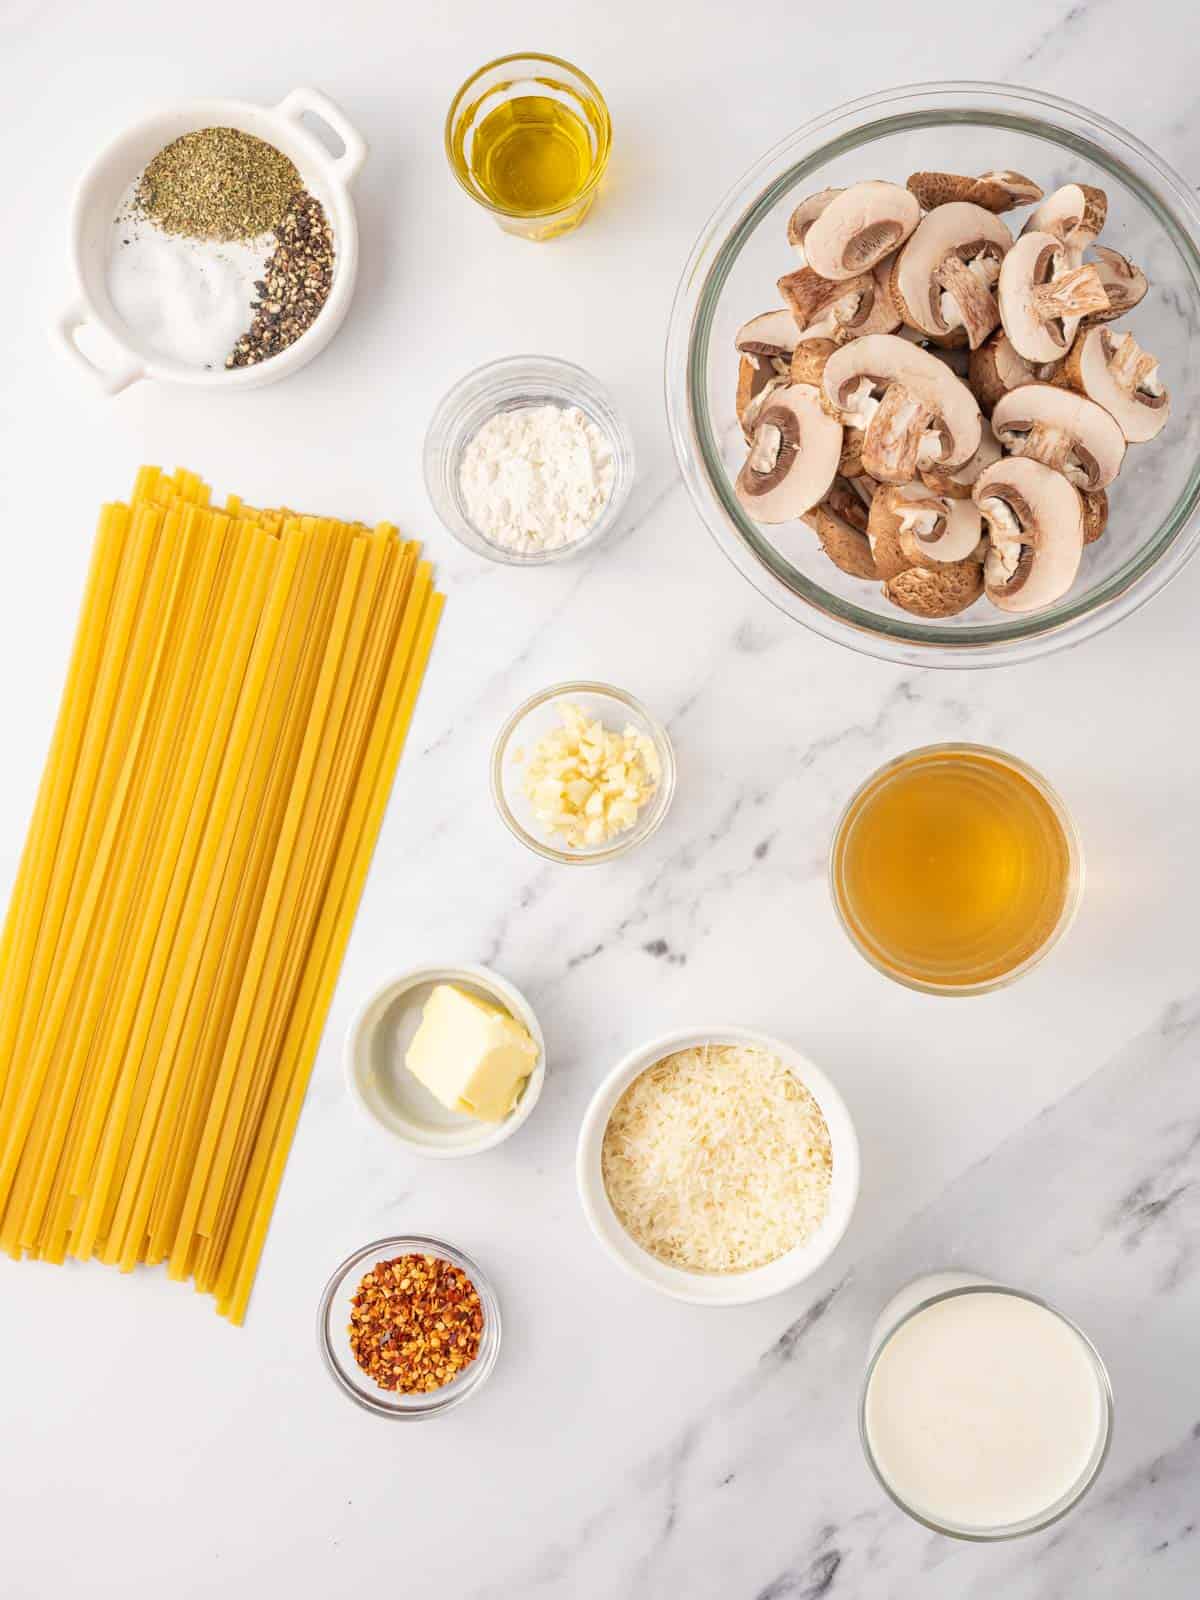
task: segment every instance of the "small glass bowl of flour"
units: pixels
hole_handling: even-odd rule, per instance
[[[484,365],[457,384],[437,406],[424,445],[424,471],[430,499],[443,523],[467,548],[493,561],[515,565],[543,564],[567,558],[600,541],[617,522],[632,486],[634,463],[632,439],[605,391],[587,372],[569,363],[545,357],[519,356]]]

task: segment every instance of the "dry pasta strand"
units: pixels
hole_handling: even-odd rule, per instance
[[[190,1277],[233,1321],[242,1321],[318,1044],[441,609],[430,569],[394,530],[252,507],[235,494],[218,503],[196,473],[140,469],[128,504],[103,507],[58,714],[0,940],[0,1248],[60,1263],[70,1254],[121,1266],[166,1260],[171,1277]]]

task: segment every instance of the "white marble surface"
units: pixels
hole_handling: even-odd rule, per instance
[[[1200,564],[1113,634],[1020,671],[933,675],[872,663],[811,638],[756,596],[715,550],[678,485],[661,409],[660,350],[677,270],[715,198],[769,145],[822,106],[902,79],[988,75],[1085,98],[1200,180],[1194,92],[1200,53],[1182,5],[1013,1],[984,23],[948,0],[927,0],[920,29],[879,0],[838,11],[776,8],[768,29],[723,3],[320,4],[95,7],[10,0],[0,8],[0,114],[9,135],[0,300],[8,312],[0,400],[0,511],[6,536],[0,626],[6,753],[0,796],[0,885],[10,879],[42,760],[97,502],[124,493],[139,460],[182,461],[250,497],[395,519],[426,537],[450,596],[446,622],[330,1019],[245,1330],[157,1274],[0,1266],[2,1592],[14,1598],[377,1594],[743,1600],[1181,1597],[1196,1593],[1200,1182],[1195,906],[1200,895],[1195,640]],[[43,326],[66,292],[65,194],[92,149],[144,108],[173,96],[228,93],[273,102],[298,82],[316,82],[346,106],[374,146],[360,189],[364,266],[351,319],[326,355],[287,384],[232,399],[145,387],[106,403],[48,351]],[[573,1136],[592,1087],[617,1056],[652,1033],[705,1020],[742,1020],[796,1039],[839,1081],[861,1131],[865,1186],[851,1234],[819,1280],[777,1301],[721,1315],[663,1301],[618,1274],[589,1237],[574,1195]],[[857,1451],[853,1411],[868,1329],[884,1299],[918,1268],[961,1263],[1054,1297],[1089,1329],[1111,1363],[1119,1408],[1115,1448],[1096,1495],[1058,1530],[1002,1549],[957,1546],[911,1526],[877,1491]],[[1047,772],[1074,808],[1089,856],[1089,887],[1076,930],[1045,967],[1009,992],[954,1005],[893,988],[857,958],[836,928],[822,877],[831,824],[848,791],[875,763],[912,745],[960,735],[1008,746]],[[612,389],[637,435],[641,471],[624,531],[592,557],[545,572],[510,572],[469,558],[435,525],[419,475],[423,423],[446,385],[477,362],[524,349],[580,360]],[[418,1164],[358,1119],[342,1088],[339,1044],[362,995],[396,969],[436,959],[491,962],[526,990],[542,1017],[551,1059],[543,1103],[516,1139],[470,1163]],[[489,1386],[470,1406],[423,1428],[391,1427],[349,1407],[318,1366],[311,1322],[323,1278],[342,1254],[375,1235],[404,1228],[445,1234],[486,1261],[505,1305],[504,1351]],[[674,814],[643,852],[583,874],[538,864],[500,828],[486,791],[487,748],[503,714],[529,690],[573,674],[612,677],[669,721],[682,772]],[[484,58],[528,45],[575,57],[607,90],[617,130],[611,180],[593,219],[573,238],[539,249],[502,237],[451,183],[441,151],[441,118],[458,81]]]

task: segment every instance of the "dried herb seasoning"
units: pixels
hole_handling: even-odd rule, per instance
[[[298,171],[290,159],[272,145],[252,135],[227,127],[209,127],[184,135],[164,147],[147,166],[138,186],[136,201],[139,208],[167,233],[223,242],[250,239],[277,230],[302,185]]]
[[[377,1263],[363,1278],[352,1302],[348,1335],[351,1349],[360,1368],[383,1389],[410,1394],[431,1392],[449,1383],[478,1357],[484,1324],[483,1308],[477,1289],[463,1270],[441,1257],[412,1254]]]

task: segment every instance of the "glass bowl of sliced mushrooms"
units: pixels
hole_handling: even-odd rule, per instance
[[[1081,641],[1139,607],[1180,570],[1200,539],[1200,370],[1187,356],[1200,324],[1200,207],[1185,181],[1128,132],[1085,108],[1036,91],[978,83],[918,85],[857,100],[810,122],[764,157],[721,203],[694,247],[675,298],[666,351],[666,391],[673,442],[692,501],[739,571],[782,610],[826,637],[882,659],[926,666],[970,667],[1014,663]]]

